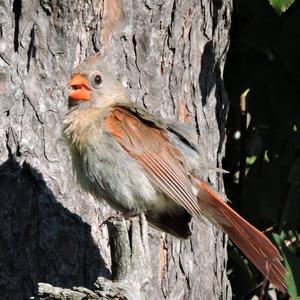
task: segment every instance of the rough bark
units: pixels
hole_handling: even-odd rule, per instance
[[[231,8],[231,0],[217,1],[196,0],[174,1],[154,1],[123,0],[122,5],[114,0],[101,1],[91,0],[0,0],[0,269],[0,299],[24,299],[38,294],[38,283],[43,282],[66,289],[76,286],[97,290],[94,285],[98,277],[111,278],[111,261],[107,226],[103,222],[110,213],[110,209],[79,190],[74,180],[68,152],[61,135],[61,121],[67,107],[67,83],[70,70],[85,58],[104,47],[109,53],[112,70],[127,88],[134,100],[161,117],[176,118],[194,125],[197,130],[203,155],[214,164],[219,164],[223,155],[224,127],[227,110],[227,101],[222,78],[224,62],[227,53]],[[226,275],[226,239],[223,234],[211,226],[193,222],[193,234],[191,239],[182,241],[149,228],[149,264],[151,276],[148,271],[144,273],[146,285],[141,286],[146,299],[231,299],[230,287]],[[223,190],[222,179],[212,172],[202,174],[219,190]],[[110,19],[112,1],[122,10]],[[134,269],[144,266],[143,262]]]

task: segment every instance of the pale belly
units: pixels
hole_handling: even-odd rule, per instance
[[[176,212],[180,207],[171,199],[154,186],[143,169],[136,160],[129,155],[113,138],[102,132],[97,132],[100,137],[94,145],[87,145],[83,155],[77,155],[76,159],[81,161],[79,166],[77,166],[77,178],[82,187],[87,191],[95,195],[96,198],[106,200],[110,206],[119,211],[128,213],[148,212],[160,214],[161,212],[168,211],[169,213]]]

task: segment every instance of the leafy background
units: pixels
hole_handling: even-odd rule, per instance
[[[225,178],[226,191],[235,208],[248,220],[267,234],[280,249],[288,272],[288,295],[277,294],[277,299],[299,299],[300,293],[300,1],[276,0],[265,1],[259,0],[246,1],[236,0],[234,4],[231,44],[225,69],[224,79],[231,104],[227,129],[228,142],[223,167],[230,172]],[[257,271],[234,246],[229,245],[229,274],[233,289],[235,299],[250,299],[255,295],[262,297],[262,277]],[[241,94],[246,93],[247,113],[243,115],[240,109]],[[265,291],[271,287],[267,283]],[[271,299],[267,294],[263,299]]]

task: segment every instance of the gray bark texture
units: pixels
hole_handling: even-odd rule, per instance
[[[0,299],[105,299],[231,299],[231,292],[226,273],[226,237],[212,226],[195,221],[191,224],[193,233],[190,239],[182,241],[148,227],[143,216],[127,220],[116,218],[106,221],[113,212],[108,207],[82,192],[74,180],[68,150],[62,138],[62,119],[67,108],[68,78],[73,67],[90,55],[104,49],[110,57],[110,68],[128,90],[134,102],[138,102],[152,112],[165,118],[177,119],[191,124],[196,128],[203,154],[212,163],[219,166],[224,153],[225,123],[228,105],[222,78],[224,63],[228,47],[232,0],[72,0],[0,0]],[[223,188],[222,177],[213,172],[203,173],[203,178],[210,181],[222,194]]]

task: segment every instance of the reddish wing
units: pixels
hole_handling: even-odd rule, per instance
[[[124,108],[119,107],[115,107],[106,119],[105,125],[107,129],[116,139],[123,148],[142,165],[151,181],[172,199],[182,206],[194,216],[204,215],[214,223],[220,225],[223,229],[235,243],[252,262],[279,290],[284,291],[286,287],[285,281],[286,271],[280,261],[280,255],[278,251],[274,246],[263,234],[241,217],[222,200],[210,187],[195,177],[193,181],[198,182],[199,193],[197,198],[193,195],[191,183],[183,167],[182,162],[181,154],[170,142],[166,133],[163,129],[157,127],[150,121],[142,120]]]
[[[115,107],[106,119],[105,124],[107,129],[116,139],[123,148],[142,165],[151,181],[162,191],[192,214],[198,216],[202,213],[197,203],[197,199],[193,193],[191,183],[182,165],[180,152],[169,142],[166,132],[162,129],[158,128],[149,121],[143,121],[133,114],[124,108],[120,107]]]

